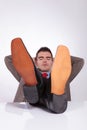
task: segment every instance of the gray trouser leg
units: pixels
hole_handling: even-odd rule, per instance
[[[57,114],[62,113],[67,109],[67,99],[66,94],[60,95],[51,94],[49,97],[49,99],[43,99],[43,101],[42,101],[45,106],[51,111],[54,113],[59,113]]]
[[[56,113],[62,113],[66,110],[67,106],[66,94],[65,96],[65,94],[61,95],[57,95],[53,94],[52,101],[49,101],[48,106],[48,108],[52,111]]]
[[[25,102],[26,100],[24,95],[23,88],[24,82],[22,78],[21,80],[17,90],[14,100],[14,102]]]

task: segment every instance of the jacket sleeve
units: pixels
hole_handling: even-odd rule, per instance
[[[84,64],[84,59],[83,58],[71,56],[71,60],[72,68],[71,74],[69,80],[70,83],[77,75],[81,70]]]
[[[12,62],[12,56],[10,54],[8,57],[7,55],[4,59],[6,65],[8,69],[17,80],[18,81],[22,80],[21,79],[20,75],[18,74]]]

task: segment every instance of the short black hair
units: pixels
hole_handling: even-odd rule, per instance
[[[53,58],[53,55],[51,51],[48,47],[42,47],[37,51],[36,55],[36,59],[37,57],[39,52],[43,51],[44,52],[49,52],[50,53],[52,58]]]

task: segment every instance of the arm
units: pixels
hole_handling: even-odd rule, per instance
[[[69,79],[70,83],[77,75],[81,70],[84,64],[84,59],[83,58],[71,56],[71,60],[72,68],[71,74]]]
[[[17,72],[14,66],[13,65],[12,60],[12,56],[10,54],[8,57],[7,55],[4,59],[6,65],[8,69],[19,82],[21,78],[20,76]]]

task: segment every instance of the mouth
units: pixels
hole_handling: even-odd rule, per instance
[[[43,64],[43,66],[47,66],[47,64]]]

